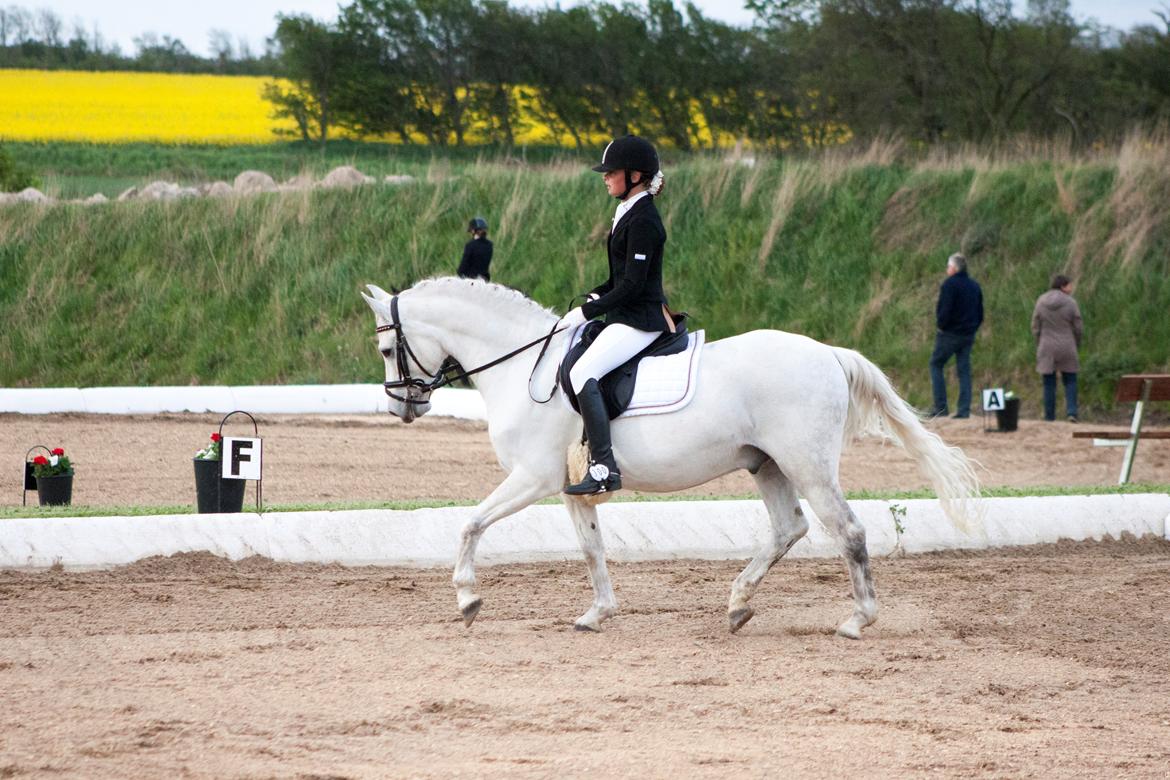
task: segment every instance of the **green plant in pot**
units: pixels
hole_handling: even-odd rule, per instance
[[[1014,392],[1009,390],[1004,395],[1004,409],[996,411],[997,426],[1000,431],[1009,432],[1017,430],[1019,416],[1020,400]]]
[[[213,432],[207,445],[196,453],[194,460],[196,491],[196,503],[198,513],[241,512],[246,483],[242,480],[222,479],[221,474],[222,462],[222,435],[218,432]]]
[[[36,479],[39,501],[41,506],[71,505],[72,487],[74,472],[73,465],[63,449],[58,447],[51,450],[49,457],[40,454],[33,459],[33,474]]]

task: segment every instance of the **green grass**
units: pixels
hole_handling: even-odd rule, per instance
[[[614,206],[580,155],[549,149],[513,153],[397,147],[374,144],[331,144],[327,153],[298,144],[246,147],[112,146],[9,144],[10,152],[59,189],[108,181],[112,195],[126,184],[173,176],[185,183],[232,176],[249,167],[281,177],[351,162],[370,174],[411,173],[418,181],[405,187],[255,196],[243,199],[0,208],[0,386],[55,386],[379,382],[384,368],[372,345],[371,318],[357,291],[367,282],[397,287],[456,268],[470,215],[486,215],[497,247],[492,276],[557,309],[604,277],[603,241]],[[972,253],[972,274],[985,288],[987,318],[973,357],[975,386],[1007,386],[1022,396],[1024,416],[1037,415],[1040,392],[1029,325],[1033,303],[1056,271],[1072,271],[1085,320],[1081,391],[1084,416],[1112,414],[1114,381],[1122,372],[1170,370],[1170,175],[1170,149],[1159,145],[1087,160],[951,160],[943,164],[913,164],[889,156],[760,161],[750,167],[707,155],[665,161],[669,180],[660,204],[669,233],[666,277],[670,299],[713,339],[760,327],[780,327],[861,351],[885,369],[911,403],[927,406],[934,305],[946,256],[961,247]]]
[[[192,505],[169,505],[165,506],[114,506],[38,507],[0,507],[0,519],[29,518],[175,515],[195,513]],[[1145,483],[1120,486],[1052,486],[987,488],[983,492],[984,498],[1070,496],[1170,493],[1170,484]],[[409,511],[415,509],[476,506],[476,501],[430,500],[404,500],[400,501],[367,501],[279,504],[264,507],[264,513],[323,511],[383,510]],[[613,502],[657,502],[759,500],[759,495],[748,493],[710,496],[636,494],[615,496]],[[848,500],[883,500],[887,501],[936,498],[934,492],[929,490],[897,491],[878,491],[864,490],[847,492]],[[561,504],[560,499],[552,498],[538,502],[543,505]],[[254,506],[244,506],[244,512],[254,511]]]

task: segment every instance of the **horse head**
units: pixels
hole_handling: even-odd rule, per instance
[[[374,285],[366,285],[373,297],[362,292],[363,298],[375,313],[378,337],[378,346],[385,363],[385,391],[389,399],[389,411],[407,423],[427,413],[431,408],[430,397],[435,385],[442,377],[442,368],[446,357],[436,339],[427,337],[426,328],[414,327],[411,331],[412,339],[408,342],[399,311],[399,296],[391,294]],[[436,366],[434,372],[426,366]]]

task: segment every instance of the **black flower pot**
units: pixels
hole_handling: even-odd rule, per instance
[[[999,431],[1004,432],[1009,432],[1016,431],[1018,427],[1020,400],[1017,398],[1011,398],[1004,401],[1004,409],[996,411],[997,426]]]
[[[40,506],[62,506],[71,504],[73,477],[73,473],[55,476],[41,477],[36,478]]]
[[[194,459],[197,506],[198,513],[239,513],[242,509],[246,480],[224,479],[220,476],[222,467],[221,461]]]

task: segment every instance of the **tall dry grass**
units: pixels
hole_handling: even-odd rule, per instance
[[[1113,149],[1074,154],[1062,146],[922,153],[895,138],[800,158],[773,158],[742,149],[722,155],[667,159],[667,186],[658,203],[668,229],[666,280],[671,302],[716,338],[759,327],[778,327],[860,350],[885,368],[912,400],[925,405],[929,393],[926,366],[933,337],[933,310],[945,258],[958,248],[970,253],[972,274],[984,286],[988,314],[974,357],[977,384],[1014,386],[1032,404],[1039,395],[1028,326],[1033,304],[1055,272],[1072,270],[1087,323],[1082,374],[1086,405],[1107,406],[1119,372],[1170,368],[1170,221],[1170,140],[1147,133]],[[497,249],[492,276],[557,309],[605,277],[604,243],[614,204],[584,161],[553,154],[524,164],[510,154],[389,159],[355,148],[350,159],[370,172],[412,170],[418,178],[411,186],[169,203],[119,203],[98,207],[13,207],[0,210],[0,384],[51,385],[377,381],[380,367],[358,290],[365,282],[397,287],[456,268],[470,215],[487,217]],[[270,156],[242,158],[276,174],[315,167],[298,153],[285,160]],[[190,170],[193,177],[215,175],[228,163],[202,151],[209,168]],[[90,152],[63,152],[85,161]],[[173,168],[174,156],[158,153]]]

